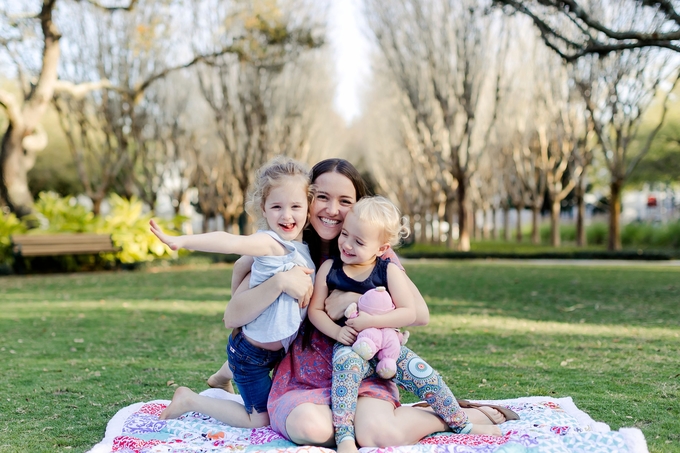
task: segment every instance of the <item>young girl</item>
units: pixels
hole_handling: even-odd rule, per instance
[[[310,321],[321,331],[337,341],[334,349],[332,390],[331,397],[335,436],[338,452],[357,451],[353,425],[359,385],[361,380],[375,373],[374,365],[360,358],[350,347],[356,339],[357,333],[369,327],[403,327],[411,324],[416,316],[414,307],[404,272],[395,264],[380,257],[409,232],[401,223],[400,214],[395,206],[384,197],[367,197],[357,202],[346,216],[339,239],[340,259],[328,260],[319,268],[309,311]],[[403,347],[397,363],[397,374],[395,381],[407,390],[428,402],[436,412],[455,433],[466,433],[501,435],[498,427],[490,425],[472,425],[439,374],[407,348]],[[333,289],[361,293],[380,286],[387,287],[396,308],[388,313],[374,316],[364,313],[340,326],[333,321],[324,310],[324,300]]]
[[[277,273],[299,266],[314,269],[308,246],[301,242],[303,230],[308,220],[308,208],[311,197],[308,170],[295,161],[284,158],[277,158],[260,169],[247,207],[249,212],[257,217],[263,229],[252,235],[246,236],[235,235],[224,232],[214,232],[194,235],[170,236],[164,233],[155,222],[151,220],[151,231],[174,251],[180,248],[216,253],[250,255],[256,257],[251,269],[250,287],[256,286]],[[306,315],[307,307],[285,293],[281,293],[276,301],[252,321],[232,331],[227,348],[229,365],[244,402],[244,406],[232,401],[221,401],[220,420],[236,427],[255,428],[270,425],[267,410],[267,401],[271,385],[270,372],[283,356],[296,336],[299,328]],[[216,401],[194,394],[197,400],[193,402],[189,389],[181,387],[176,391],[182,393],[183,397],[173,397],[173,401],[161,415],[161,419],[174,418],[188,411],[188,407],[201,407],[202,402],[210,406]]]

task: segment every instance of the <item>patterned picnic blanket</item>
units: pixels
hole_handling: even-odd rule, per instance
[[[439,433],[423,438],[418,445],[380,449],[376,448],[360,448],[361,453],[403,452],[424,453],[557,453],[577,452],[590,453],[649,453],[643,433],[638,428],[622,428],[614,432],[604,423],[596,422],[584,412],[578,409],[570,398],[526,397],[517,399],[488,401],[476,401],[508,406],[520,415],[521,420],[507,422],[499,426],[505,435],[501,437]],[[248,429],[234,428],[200,413],[190,412],[175,420],[159,420],[158,416],[170,401],[160,400],[144,403],[138,403],[121,409],[108,423],[105,438],[91,449],[89,453],[214,453],[237,452],[334,453],[333,449],[296,445],[286,440],[270,428]],[[233,395],[218,389],[208,389],[201,394],[214,397],[242,401],[238,395]]]

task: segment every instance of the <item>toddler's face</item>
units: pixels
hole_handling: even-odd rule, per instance
[[[376,257],[383,253],[387,245],[381,239],[381,233],[380,229],[359,220],[355,214],[350,211],[345,218],[343,226],[338,242],[339,247],[341,254],[341,260],[346,264],[365,264],[372,263]]]

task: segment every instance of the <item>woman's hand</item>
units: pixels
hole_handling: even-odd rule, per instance
[[[345,292],[337,290],[333,290],[325,301],[325,311],[332,320],[336,321],[344,317],[345,311],[350,304],[358,302],[361,295],[357,293],[349,292]]]

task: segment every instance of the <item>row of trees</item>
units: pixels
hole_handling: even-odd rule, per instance
[[[538,240],[538,216],[547,193],[552,209],[552,243],[558,246],[560,203],[573,190],[579,204],[580,242],[583,238],[583,196],[591,162],[600,158],[608,172],[611,197],[610,249],[619,248],[620,193],[628,177],[647,152],[665,117],[671,93],[679,78],[673,35],[659,42],[644,41],[645,36],[666,30],[676,16],[670,5],[632,0],[597,0],[583,7],[572,1],[364,0],[364,16],[376,44],[374,80],[354,142],[367,166],[383,192],[392,196],[412,218],[426,219],[433,214],[459,224],[459,249],[468,251],[473,213],[479,210],[489,213],[530,208],[534,216],[534,240]],[[21,216],[32,211],[27,174],[48,142],[40,121],[51,104],[56,108],[84,192],[92,201],[96,213],[108,192],[137,196],[153,207],[160,192],[170,195],[178,212],[194,190],[205,219],[222,216],[225,225],[234,225],[243,212],[244,196],[256,168],[277,153],[311,162],[342,152],[346,132],[331,106],[333,89],[328,53],[323,45],[325,8],[312,1],[133,0],[119,1],[36,0],[21,3],[0,0],[0,57],[12,62],[19,85],[15,92],[0,89],[0,100],[8,121],[0,155],[0,201]],[[640,131],[643,117],[652,129]]]
[[[221,215],[229,225],[242,211],[245,191],[256,168],[275,154],[288,154],[300,159],[311,159],[311,142],[322,125],[313,114],[314,109],[330,111],[331,85],[323,55],[316,51],[323,42],[322,11],[305,1],[234,2],[230,4],[216,0],[176,1],[129,1],[123,6],[92,1],[44,0],[41,5],[3,3],[4,56],[14,61],[23,101],[9,91],[0,91],[0,104],[4,106],[10,124],[3,138],[1,160],[3,181],[0,199],[20,216],[31,212],[32,202],[26,175],[48,142],[40,122],[51,103],[56,108],[85,195],[91,199],[96,214],[104,198],[113,191],[125,196],[136,195],[153,207],[158,194],[168,190],[181,206],[189,188],[198,188],[200,207],[207,217]],[[327,83],[308,84],[312,77]],[[37,58],[36,49],[42,47],[42,58]]]
[[[381,85],[390,88],[374,96],[372,106],[391,102],[391,107],[379,113],[372,122],[389,121],[397,138],[385,151],[390,154],[401,153],[403,165],[381,166],[386,156],[377,154],[372,165],[379,168],[382,189],[393,194],[415,217],[426,218],[430,212],[459,225],[461,250],[468,250],[472,213],[480,209],[490,214],[502,210],[530,208],[534,217],[533,240],[538,241],[538,216],[548,194],[551,207],[552,245],[559,245],[559,221],[561,202],[573,189],[576,193],[580,243],[584,239],[583,224],[585,178],[594,156],[602,160],[609,176],[610,202],[609,249],[620,249],[621,192],[627,179],[649,149],[664,120],[669,104],[669,96],[679,80],[677,55],[662,48],[633,46],[603,55],[587,53],[577,59],[568,59],[544,44],[522,16],[504,14],[489,2],[466,0],[401,0],[392,2],[366,1],[366,18],[379,49]],[[648,34],[662,25],[662,13],[639,2],[589,1],[590,12],[601,21],[609,20],[629,30],[646,25]],[[643,118],[652,130],[640,131]],[[409,181],[397,187],[389,182],[397,180]],[[654,113],[649,113],[654,100],[657,104]]]

